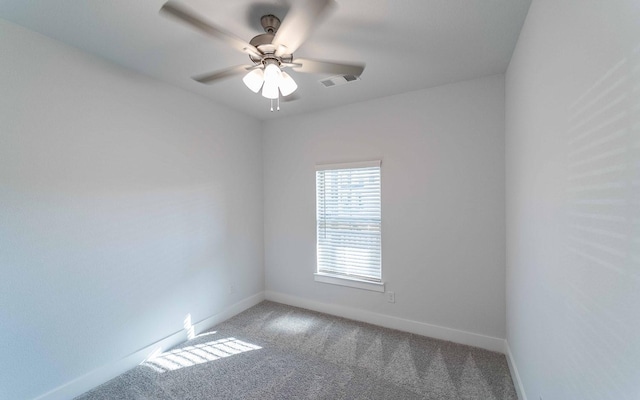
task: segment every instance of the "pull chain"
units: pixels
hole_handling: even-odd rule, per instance
[[[270,99],[270,111],[273,112],[274,110],[274,104],[273,100],[275,99]],[[276,111],[280,111],[280,100],[278,96],[277,101]]]

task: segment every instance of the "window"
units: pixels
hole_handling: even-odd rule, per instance
[[[317,247],[317,269],[315,277],[317,281],[380,291],[384,291],[381,273],[381,204],[380,161],[327,165],[317,165],[316,173]]]

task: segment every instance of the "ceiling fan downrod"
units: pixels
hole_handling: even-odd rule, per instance
[[[265,31],[265,33],[268,33],[275,34],[280,26],[281,22],[279,18],[272,14],[268,14],[261,17],[261,25]]]

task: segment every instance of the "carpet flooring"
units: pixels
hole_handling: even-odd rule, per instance
[[[78,397],[79,400],[112,399],[388,399],[408,400],[415,399],[444,400],[518,400],[504,355],[480,349],[393,330],[266,301],[226,321],[173,349],[152,358],[126,373]]]

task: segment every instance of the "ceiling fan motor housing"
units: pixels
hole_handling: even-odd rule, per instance
[[[276,47],[272,43],[273,39],[275,36],[275,31],[272,33],[267,31],[267,32],[256,36],[251,39],[250,44],[256,47],[265,57],[257,57],[256,55],[250,54],[249,56],[252,61],[257,64],[262,62],[265,58],[272,58],[277,60],[279,64],[282,63],[288,63],[292,62],[293,56],[292,54],[287,54],[280,57],[275,56]],[[279,26],[279,20],[273,15],[262,16],[263,27],[265,19],[269,20],[270,18],[274,18],[277,22],[276,26]],[[268,30],[266,26],[264,30]]]
[[[272,14],[261,16],[261,24],[265,31],[265,33],[256,36],[251,39],[250,44],[256,47],[264,56],[262,57],[257,57],[256,55],[250,54],[249,56],[252,61],[257,64],[263,63],[264,65],[265,60],[271,59],[276,60],[279,64],[292,62],[293,54],[283,55],[279,57],[275,56],[276,48],[272,43],[276,33],[280,26],[281,22],[279,18]]]

